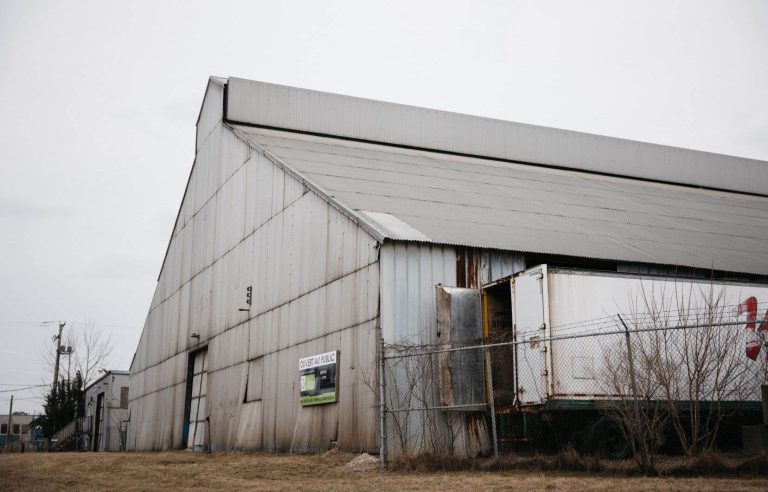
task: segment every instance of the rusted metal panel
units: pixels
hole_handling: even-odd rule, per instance
[[[477,249],[473,248],[467,254],[466,270],[467,284],[467,288],[471,288],[474,289],[478,288],[478,273],[479,255]]]
[[[482,316],[480,290],[474,289],[447,287],[440,285],[435,288],[436,298],[438,345],[447,348],[455,348],[482,344],[483,338],[481,322]],[[438,360],[440,379],[440,404],[444,406],[467,405],[477,404],[480,409],[485,407],[485,391],[483,363],[483,355],[480,351],[472,350],[439,354]]]
[[[460,247],[456,249],[456,286],[464,288],[468,287],[467,276],[467,261],[468,263],[467,252],[468,248]]]
[[[523,254],[467,247],[456,247],[456,287],[479,288],[496,280],[521,271],[525,268],[525,259]]]

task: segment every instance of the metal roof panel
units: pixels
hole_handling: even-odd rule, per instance
[[[279,159],[368,222],[373,221],[392,239],[628,261],[683,266],[768,275],[768,198],[652,182],[453,155],[236,125],[239,134]]]

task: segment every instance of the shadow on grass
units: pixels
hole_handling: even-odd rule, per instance
[[[660,457],[654,472],[644,474],[640,472],[638,465],[634,460],[607,460],[598,456],[581,454],[572,448],[568,448],[555,455],[502,455],[498,459],[486,458],[459,458],[448,456],[422,455],[415,457],[393,459],[388,465],[388,469],[395,471],[428,472],[447,471],[514,471],[561,472],[616,476],[638,476],[643,475],[677,477],[720,477],[738,476],[742,478],[750,476],[768,476],[768,452],[749,457],[716,453],[703,453],[694,457]]]

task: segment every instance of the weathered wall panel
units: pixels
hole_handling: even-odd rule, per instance
[[[456,256],[453,247],[417,243],[387,242],[382,246],[380,266],[381,270],[381,319],[383,335],[386,343],[397,342],[423,344],[436,344],[436,334],[435,285],[439,283],[450,286],[456,285]]]
[[[262,155],[250,152],[243,142],[220,125],[212,129],[200,145],[188,189],[131,371],[131,421],[128,444],[131,449],[166,449],[181,447],[189,353],[199,347],[207,346],[209,357],[207,412],[210,418],[209,444],[212,450],[255,449],[308,451],[327,449],[332,440],[350,450],[373,450],[377,448],[377,396],[365,380],[375,375],[378,328],[379,290],[378,243],[353,222]],[[304,409],[298,403],[298,360],[307,355],[340,349],[340,403]],[[246,303],[245,288],[252,285],[252,305]]]

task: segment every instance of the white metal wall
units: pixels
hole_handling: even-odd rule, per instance
[[[386,343],[401,342],[420,344],[429,344],[436,343],[436,326],[435,285],[439,283],[450,286],[456,284],[456,255],[452,247],[422,243],[386,242],[382,247],[380,264],[381,268],[381,316],[382,332]]]
[[[212,450],[264,449],[306,451],[327,449],[331,440],[349,451],[377,448],[377,414],[375,394],[366,384],[375,376],[379,275],[377,242],[354,223],[263,156],[254,151],[220,123],[199,142],[196,161],[131,370],[131,423],[129,429],[129,447],[135,449],[164,449],[181,447],[189,351],[207,345],[209,354],[207,412],[210,419],[210,445]],[[298,359],[307,355],[340,349],[340,403],[301,409],[298,402]],[[253,287],[253,303],[246,312],[245,290],[248,285]],[[205,101],[201,117],[207,114]]]
[[[96,405],[99,393],[104,393],[104,412],[102,416],[102,427],[99,431],[100,437],[100,445],[98,451],[121,451],[121,438],[120,433],[129,417],[128,409],[121,408],[121,388],[129,385],[129,376],[125,374],[110,374],[91,386],[85,392],[84,398],[86,407],[85,416],[95,419]],[[91,450],[92,442],[86,440],[85,449]]]

